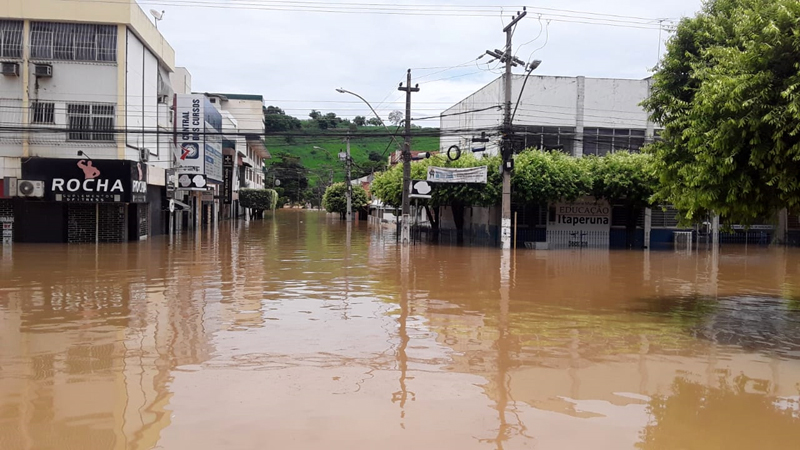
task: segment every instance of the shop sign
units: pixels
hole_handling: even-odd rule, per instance
[[[176,144],[175,149],[179,174],[187,174],[191,176],[199,174],[205,175],[209,181],[223,182],[222,163],[222,120],[221,115],[205,95],[199,94],[177,94],[176,99]]]
[[[147,203],[147,164],[123,160],[103,160],[44,158],[27,158],[22,161],[22,180],[44,180],[45,186],[44,201],[96,203],[108,202]]]
[[[577,230],[586,230],[609,231],[611,224],[611,206],[605,201],[600,201],[596,200],[592,197],[585,197],[570,203],[557,203],[551,206],[549,213],[548,225],[548,229]]]
[[[222,193],[224,204],[232,204],[233,182],[233,155],[223,155],[223,191]]]

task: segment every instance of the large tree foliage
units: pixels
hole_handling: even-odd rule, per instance
[[[589,193],[591,186],[591,178],[585,167],[578,159],[557,151],[548,152],[536,150],[529,150],[517,155],[515,162],[515,169],[512,175],[512,193],[517,203],[540,205],[565,200],[570,201]]]
[[[308,170],[302,163],[299,157],[290,154],[286,152],[277,152],[265,163],[267,174],[268,182],[274,185],[280,197],[279,201],[281,204],[290,203],[300,203],[305,201],[306,190],[309,184],[308,175]]]
[[[266,133],[277,132],[283,132],[300,129],[301,128],[301,124],[300,120],[292,116],[286,115],[284,111],[280,108],[275,106],[269,106],[264,109],[264,120],[263,118]]]
[[[623,205],[626,210],[626,246],[633,247],[637,222],[644,208],[649,206],[658,184],[658,180],[653,167],[653,157],[649,154],[630,153],[625,151],[620,151],[601,157],[590,156],[580,160],[591,179],[590,192],[595,198],[606,199],[611,205]]]
[[[343,216],[346,214],[346,195],[347,187],[345,183],[340,182],[333,184],[326,189],[323,198],[323,206],[329,212],[334,213],[338,213]],[[359,185],[354,185],[352,188],[352,197],[351,202],[353,212],[368,205],[368,199],[366,191]]]
[[[733,222],[750,223],[758,218],[768,217],[783,206],[795,211],[800,209],[800,49],[800,34],[797,30],[800,19],[800,3],[795,0],[709,0],[697,16],[681,21],[654,78],[651,96],[643,103],[654,121],[664,126],[663,139],[651,146],[662,185],[657,197],[675,205],[687,220],[696,219],[711,210]]]
[[[272,189],[239,189],[239,202],[242,207],[253,209],[255,214],[259,215],[266,210],[275,210],[278,200],[278,193]]]

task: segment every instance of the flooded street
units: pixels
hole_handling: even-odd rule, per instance
[[[416,245],[404,251],[396,246],[394,230],[355,223],[349,233],[345,223],[315,212],[282,211],[264,221],[231,223],[193,235],[155,238],[138,243],[98,245],[15,245],[0,258],[0,449],[574,449],[797,449],[800,438],[800,250],[727,245],[718,251],[518,251],[505,258],[497,248]]]

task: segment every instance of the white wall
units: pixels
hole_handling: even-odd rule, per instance
[[[67,103],[97,103],[114,104],[117,109],[117,63],[97,63],[89,64],[73,62],[52,61],[53,73],[52,78],[39,78],[31,76],[29,80],[30,102],[45,101],[55,103],[55,125],[43,125],[39,127],[67,129]],[[77,150],[85,150],[93,159],[117,158],[117,143],[105,142],[67,141],[67,133],[61,131],[57,132],[30,132],[30,156],[72,158],[77,157]],[[32,123],[31,128],[38,127]]]
[[[583,110],[578,109],[579,81],[578,77],[529,76],[512,124],[516,127],[525,126],[578,127],[582,112],[583,127],[608,128],[625,128],[646,129],[648,125],[647,113],[638,105],[648,96],[648,80],[601,79],[585,78]],[[471,138],[480,134],[480,128],[499,128],[503,122],[503,111],[499,109],[455,115],[450,115],[504,104],[503,79],[500,77],[442,113],[440,124],[443,135],[440,140],[440,150],[445,151],[452,145],[460,145],[462,152],[483,144],[471,144]],[[526,76],[514,75],[512,79],[512,111],[515,106]],[[490,136],[491,142],[486,145],[488,154],[497,154],[499,136]],[[476,130],[463,132],[454,130]]]
[[[184,67],[176,67],[174,72],[170,73],[170,82],[176,94],[192,94],[192,77],[189,71]]]
[[[584,127],[613,128],[631,128],[646,129],[649,115],[639,105],[648,95],[648,80],[640,80],[598,79],[586,78],[584,113]]]
[[[126,97],[126,121],[129,132],[126,136],[126,158],[130,154],[134,155],[134,159],[138,159],[138,148],[146,148],[155,159],[160,159],[157,135],[151,132],[158,128],[158,107],[157,103],[158,87],[158,60],[129,29],[127,35],[126,83],[125,89]],[[144,130],[138,133],[132,130]]]
[[[222,109],[231,113],[236,119],[238,123],[238,128],[240,132],[244,133],[264,135],[263,112],[263,102],[256,100],[247,100],[229,99],[220,105]]]

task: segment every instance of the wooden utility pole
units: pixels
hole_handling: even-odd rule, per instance
[[[401,236],[401,245],[409,245],[410,241],[410,199],[409,195],[410,191],[411,161],[411,93],[420,91],[418,85],[411,87],[411,69],[407,70],[407,84],[404,88],[402,82],[397,90],[406,92],[405,132],[405,140],[402,153],[403,163],[402,211]]]

